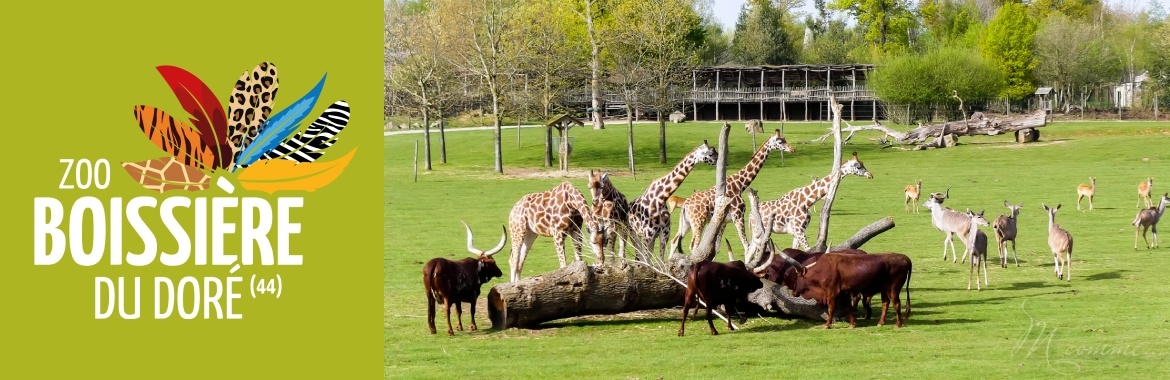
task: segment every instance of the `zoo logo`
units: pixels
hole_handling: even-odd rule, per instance
[[[153,144],[169,155],[163,157],[137,162],[121,162],[122,167],[144,188],[161,192],[172,190],[200,191],[208,188],[213,173],[234,174],[236,181],[245,189],[263,191],[272,194],[278,191],[314,191],[334,181],[349,163],[356,151],[356,147],[340,158],[327,162],[316,162],[337,140],[336,136],[347,126],[350,116],[349,104],[343,100],[334,102],[304,130],[294,135],[317,102],[325,82],[327,74],[306,94],[281,111],[273,113],[279,83],[276,66],[269,62],[262,62],[250,71],[245,71],[236,82],[230,93],[226,109],[208,86],[192,73],[176,66],[157,66],[158,70],[190,117],[189,124],[156,107],[145,105],[134,105],[134,115],[140,129]],[[222,176],[217,184],[226,190],[232,186]]]

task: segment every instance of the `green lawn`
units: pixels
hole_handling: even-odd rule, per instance
[[[482,249],[495,245],[512,206],[524,194],[546,190],[567,179],[541,175],[543,143],[541,129],[523,129],[519,149],[514,130],[504,130],[504,176],[493,173],[491,130],[448,133],[449,164],[438,164],[438,142],[435,136],[435,168],[412,181],[412,157],[417,134],[385,137],[385,361],[387,378],[641,378],[646,379],[774,377],[1025,378],[1045,377],[1164,378],[1170,375],[1170,298],[1166,293],[1170,241],[1157,250],[1132,250],[1137,183],[1154,176],[1156,193],[1167,192],[1170,175],[1170,124],[1147,122],[1069,122],[1044,126],[1042,142],[1016,146],[1009,136],[962,138],[959,148],[924,151],[882,149],[872,140],[878,132],[858,133],[844,153],[856,151],[875,178],[848,177],[842,182],[834,207],[830,240],[839,242],[874,220],[893,215],[897,226],[861,247],[870,252],[897,251],[915,260],[911,288],[913,313],[903,328],[875,327],[876,320],[859,320],[856,330],[841,322],[826,331],[819,322],[754,317],[737,331],[710,336],[700,320],[691,324],[686,337],[676,337],[681,309],[554,322],[539,330],[492,331],[482,301],[477,318],[481,331],[446,336],[440,309],[437,335],[428,334],[421,265],[432,257],[467,258],[462,219],[476,231],[476,245]],[[952,186],[948,208],[985,210],[988,220],[1008,211],[1002,202],[1022,203],[1018,248],[1020,267],[989,267],[990,286],[981,291],[966,291],[968,266],[941,260],[943,234],[932,227],[925,207],[918,215],[903,212],[903,187],[921,178],[926,193]],[[719,123],[687,123],[668,126],[669,164],[657,164],[657,125],[636,125],[637,179],[626,173],[625,126],[611,124],[607,130],[574,129],[573,169],[613,169],[613,183],[631,199],[704,139],[717,144]],[[774,199],[830,171],[833,146],[804,143],[824,133],[826,124],[788,123],[784,130],[797,152],[769,159],[753,186],[764,200]],[[1071,283],[1056,280],[1047,240],[1047,220],[1040,203],[1063,205],[1056,218],[1075,238]],[[527,277],[559,267],[550,239],[540,237],[524,268]],[[729,173],[739,170],[755,150],[741,123],[734,123],[730,140]],[[685,196],[714,185],[714,168],[700,165],[675,194]],[[1075,186],[1097,176],[1096,210],[1077,212]],[[490,287],[506,280],[509,245],[498,257],[505,275],[483,287],[483,302]],[[589,198],[584,175],[568,179]],[[791,244],[790,235],[775,235],[778,244]]]

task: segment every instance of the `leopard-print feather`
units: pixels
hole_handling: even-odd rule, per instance
[[[228,125],[230,133],[229,141],[232,151],[232,159],[233,167],[241,151],[249,144],[262,132],[263,123],[271,116],[279,82],[276,68],[271,62],[262,62],[249,72],[244,72],[233,88],[229,102]]]

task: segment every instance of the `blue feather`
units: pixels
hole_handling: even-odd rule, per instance
[[[242,149],[236,164],[236,168],[249,165],[261,158],[263,154],[277,147],[290,135],[299,129],[301,123],[312,110],[319,97],[327,76],[325,73],[312,90],[290,105],[266,120],[262,132],[247,146]]]

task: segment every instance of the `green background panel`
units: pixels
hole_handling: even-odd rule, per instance
[[[0,290],[3,294],[0,329],[5,355],[1,378],[66,378],[75,376],[121,378],[213,377],[218,378],[376,378],[382,374],[381,285],[382,216],[376,206],[381,199],[382,177],[380,8],[369,2],[150,1],[111,2],[30,2],[9,4],[2,15],[5,128],[9,143],[3,202],[5,254],[0,255]],[[60,198],[67,212],[76,198],[98,196],[108,206],[111,197],[153,196],[160,201],[170,196],[201,197],[229,196],[215,187],[203,192],[172,191],[162,194],[143,189],[118,164],[123,161],[142,161],[167,155],[145,138],[134,120],[133,105],[153,105],[184,121],[189,117],[155,67],[174,64],[200,77],[224,104],[238,76],[263,61],[273,62],[279,69],[280,87],[273,112],[283,109],[309,91],[324,74],[329,73],[320,98],[302,126],[316,118],[333,101],[346,100],[353,114],[347,128],[319,162],[335,160],[358,147],[355,158],[334,182],[314,192],[279,192],[274,195],[237,188],[233,196],[265,197],[275,208],[277,196],[304,196],[304,206],[291,214],[303,231],[291,238],[292,252],[303,256],[304,266],[245,265],[234,275],[244,277],[243,298],[235,301],[234,312],[244,314],[243,320],[153,318],[153,277],[168,276],[177,284],[182,276],[227,278],[229,267],[187,265],[169,268],[157,262],[145,267],[111,266],[107,255],[96,267],[74,265],[68,253],[56,266],[33,266],[33,197]],[[141,314],[138,320],[94,319],[94,277],[142,277]],[[65,167],[58,159],[107,159],[113,164],[109,189],[57,190]],[[249,277],[271,278],[279,274],[284,282],[281,297],[247,294]],[[173,251],[177,245],[154,212],[144,208],[144,219],[155,232],[161,251]],[[127,222],[123,222],[123,251],[138,252],[144,245]],[[240,252],[240,235],[231,235],[224,241],[228,254]],[[189,230],[194,222],[192,210],[179,209],[178,216]],[[227,213],[227,222],[239,224],[239,210]]]

